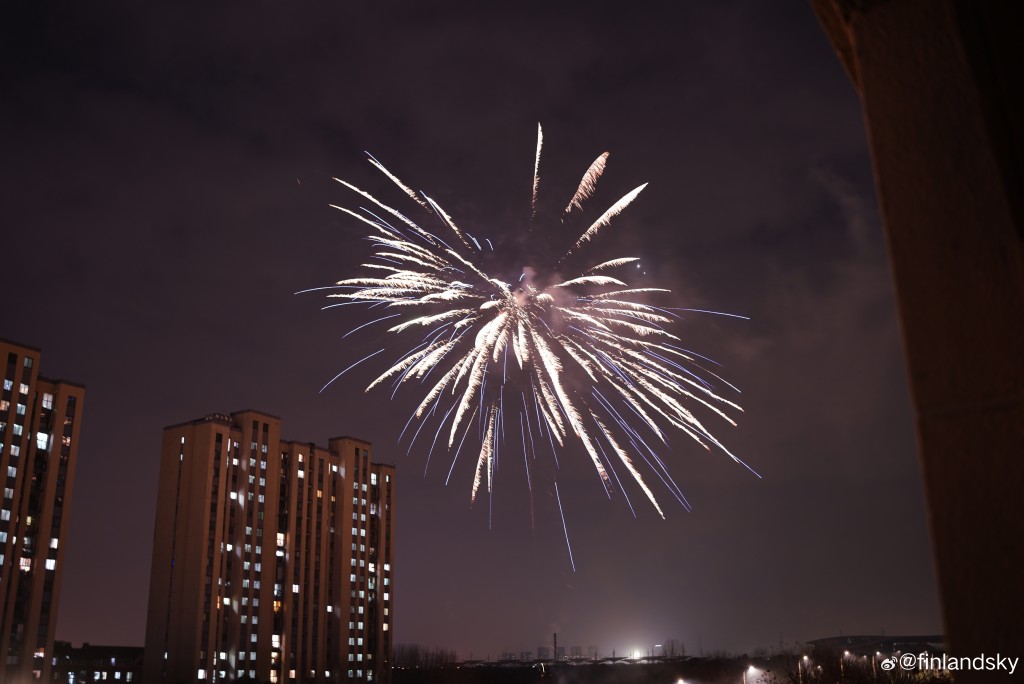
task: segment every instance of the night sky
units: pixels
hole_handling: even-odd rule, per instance
[[[743,652],[843,633],[939,633],[941,627],[899,330],[858,98],[805,1],[765,2],[566,3],[250,3],[220,6],[143,3],[19,3],[3,8],[0,120],[1,336],[43,349],[41,373],[84,383],[87,390],[57,635],[74,643],[143,644],[162,427],[214,413],[254,408],[280,416],[285,438],[322,443],[347,433],[373,441],[377,460],[398,464],[395,641],[456,649],[461,657],[493,657],[551,642],[626,654],[675,638],[690,652]],[[694,508],[688,514],[661,490],[665,521],[632,489],[635,519],[620,494],[607,499],[583,450],[563,452],[558,477],[577,569],[573,573],[550,486],[536,485],[531,500],[519,459],[501,462],[490,527],[488,505],[468,502],[473,461],[462,459],[445,486],[449,457],[434,457],[424,476],[424,452],[396,442],[417,392],[362,392],[382,367],[369,362],[318,394],[336,373],[378,346],[373,332],[340,339],[369,315],[353,306],[323,311],[323,293],[293,294],[353,276],[370,253],[365,226],[327,206],[360,204],[331,177],[345,178],[408,213],[418,209],[365,161],[366,149],[412,186],[429,192],[467,231],[512,241],[526,234],[537,122],[545,128],[540,211],[561,209],[592,159],[610,150],[609,166],[587,211],[598,213],[641,182],[651,184],[603,235],[597,254],[641,257],[640,283],[672,288],[674,305],[747,315],[749,321],[693,313],[672,328],[691,348],[719,361],[722,374],[741,389],[738,428],[704,415],[717,436],[764,478],[673,433],[669,467]]]

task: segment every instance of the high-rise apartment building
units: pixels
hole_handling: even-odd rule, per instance
[[[0,503],[0,656],[0,683],[24,682],[34,679],[50,680],[68,519],[85,388],[67,381],[39,377],[40,350],[0,339],[0,359],[3,384],[0,396],[0,478],[3,482]]]
[[[215,415],[164,429],[145,648],[144,681],[154,683],[251,679],[286,684],[290,682],[389,681],[392,649],[394,534],[393,530],[395,467],[373,463],[371,443],[349,437],[332,438],[327,448],[280,439],[280,418],[248,409],[229,415]]]

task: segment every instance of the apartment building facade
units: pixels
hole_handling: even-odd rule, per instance
[[[389,681],[392,649],[395,467],[372,462],[372,444],[352,437],[332,438],[327,447],[280,439],[281,419],[258,411],[246,410],[229,415],[217,414],[164,429],[143,673],[145,682],[236,681],[242,679],[273,682]]]
[[[64,555],[85,389],[74,382],[47,379],[39,375],[41,353],[39,349],[0,339],[0,371],[4,380],[0,394],[0,478],[3,482],[0,503],[0,655],[0,684],[50,679],[54,654],[54,640],[64,562]]]

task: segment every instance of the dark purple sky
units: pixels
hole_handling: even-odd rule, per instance
[[[417,3],[385,10],[380,3],[244,3],[230,9],[129,3],[9,6],[0,20],[4,70],[0,115],[2,336],[43,348],[42,373],[83,382],[87,396],[57,637],[75,642],[143,644],[161,429],[208,413],[257,408],[280,416],[287,437],[324,444],[331,435],[354,434],[373,441],[378,459],[399,464],[396,640],[456,649],[465,657],[536,648],[558,631],[560,643],[623,653],[676,637],[691,651],[749,650],[842,633],[935,633],[941,629],[899,334],[858,100],[806,2],[568,3]],[[424,453],[395,443],[416,394],[362,393],[373,367],[317,393],[325,381],[373,347],[372,337],[340,339],[367,314],[352,307],[321,312],[322,297],[291,293],[351,276],[369,253],[362,226],[326,206],[359,203],[330,177],[343,177],[406,210],[414,210],[364,159],[366,149],[415,187],[428,191],[471,233],[511,236],[526,226],[537,121],[546,127],[541,200],[560,207],[593,157],[608,149],[613,155],[590,209],[599,211],[643,181],[651,185],[611,227],[603,250],[642,258],[651,283],[674,289],[677,305],[746,314],[750,321],[695,315],[673,328],[692,348],[715,358],[742,392],[738,429],[708,418],[720,438],[764,476],[760,481],[720,453],[708,454],[677,434],[668,460],[694,511],[668,505],[664,522],[640,500],[634,520],[620,495],[607,501],[586,455],[569,450],[558,475],[577,567],[572,573],[550,490],[535,487],[534,526],[522,469],[510,458],[498,474],[491,530],[486,506],[469,507],[472,461],[463,460],[445,487],[447,459],[434,461],[424,477]]]

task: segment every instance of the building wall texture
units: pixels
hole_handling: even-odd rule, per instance
[[[332,438],[327,448],[280,439],[280,418],[248,410],[228,415],[219,414],[164,429],[146,637],[144,681],[156,683],[250,679],[270,682],[387,681],[390,677],[394,536],[393,527],[395,475],[393,466],[373,464],[371,443],[348,437]]]

